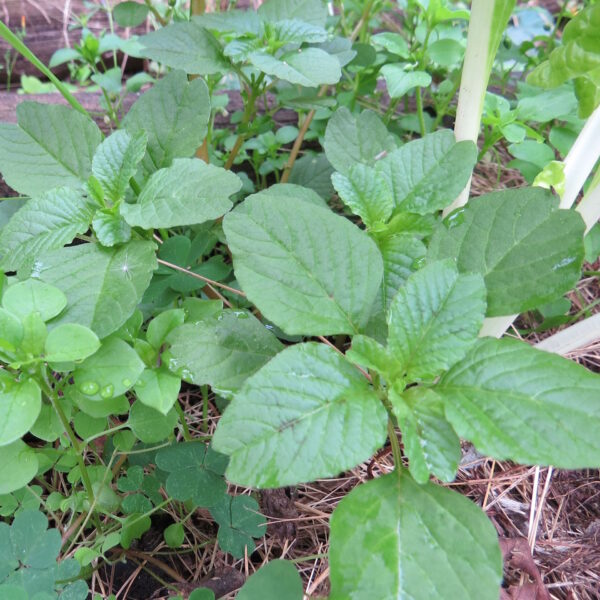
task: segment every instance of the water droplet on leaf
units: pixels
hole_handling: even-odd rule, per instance
[[[464,214],[465,208],[461,208],[449,214],[443,221],[444,226],[445,225],[447,229],[451,229],[460,225],[464,222]]]
[[[111,384],[109,384],[105,386],[100,390],[100,396],[105,399],[108,399],[113,397],[114,393],[114,386]]]
[[[82,394],[90,396],[95,395],[98,391],[100,386],[96,382],[92,381],[86,381],[80,385],[79,389]]]

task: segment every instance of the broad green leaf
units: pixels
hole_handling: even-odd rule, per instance
[[[137,40],[142,47],[141,54],[164,65],[173,69],[180,69],[189,74],[202,75],[209,75],[226,71],[230,69],[229,63],[223,58],[219,44],[213,35],[206,30],[196,21],[186,21],[173,23],[141,37]]]
[[[217,538],[221,549],[231,554],[236,558],[241,558],[252,553],[256,547],[253,538],[262,537],[266,532],[266,519],[260,514],[258,502],[253,497],[247,496],[225,496],[224,500],[209,509],[212,515],[219,525],[219,529]]]
[[[329,120],[325,133],[323,145],[328,160],[338,172],[347,175],[352,165],[359,163],[373,166],[375,162],[397,147],[394,139],[378,116],[372,111],[364,111],[355,117],[347,108],[343,107],[336,111]]]
[[[553,354],[535,349],[523,342],[507,338],[500,340],[486,338],[479,341],[463,361],[448,372],[434,389],[444,400],[447,418],[460,436],[473,442],[480,452],[501,460],[506,459],[525,464],[552,465],[561,468],[586,468],[600,463],[600,442],[597,433],[600,422],[600,378],[576,363]]]
[[[1,373],[0,382],[0,446],[7,446],[27,433],[34,424],[40,412],[42,404],[41,397],[41,391],[38,385],[32,378],[21,382],[15,381]]]
[[[449,130],[441,130],[408,143],[390,153],[379,161],[376,168],[381,177],[386,180],[393,192],[395,208],[405,212],[417,213],[422,215],[442,209],[453,201],[463,189],[470,177],[477,158],[477,148],[471,141],[456,142],[453,133]]]
[[[17,108],[18,125],[6,123],[0,124],[0,171],[8,185],[23,195],[34,196],[46,192],[53,187],[64,186],[79,188],[88,178],[91,172],[92,157],[102,138],[102,134],[96,124],[89,118],[72,109],[60,105],[42,104],[31,102],[22,102]]]
[[[122,122],[123,127],[134,137],[142,132],[146,133],[148,139],[146,154],[142,162],[143,179],[158,169],[170,166],[174,158],[183,158],[192,157],[200,146],[207,132],[207,126],[210,115],[210,105],[208,89],[202,78],[196,78],[190,82],[183,71],[172,71],[139,98],[131,108]]]
[[[2,198],[0,201],[0,232],[5,227],[15,213],[21,208],[22,208],[27,200],[27,198],[17,197],[13,197],[11,198]]]
[[[148,6],[139,2],[135,2],[130,0],[126,0],[115,5],[113,9],[113,16],[117,24],[123,28],[136,27],[144,22],[148,16],[149,10]]]
[[[232,33],[239,34],[241,38],[246,34],[251,34],[255,36],[260,36],[262,29],[262,23],[256,11],[250,10],[230,9],[222,12],[217,12],[205,13],[201,15],[194,16],[192,20],[208,30],[217,31],[221,33]]]
[[[382,67],[380,71],[384,78],[387,86],[388,92],[391,98],[401,98],[409,91],[417,87],[428,87],[431,83],[432,79],[430,74],[424,71],[407,71],[404,64],[397,64],[387,64]]]
[[[578,281],[584,253],[583,240],[584,222],[575,211],[557,210],[559,201],[548,191],[537,187],[501,191],[474,198],[467,206],[452,213],[437,229],[430,243],[429,259],[454,258],[460,273],[479,273],[484,276],[487,292],[488,316],[500,316],[529,310],[546,303],[570,290]]]
[[[82,360],[95,353],[100,346],[100,342],[96,334],[88,328],[75,323],[65,323],[50,330],[45,341],[45,359],[50,362],[62,362]]]
[[[274,184],[256,194],[252,194],[246,198],[254,197],[255,195],[266,196],[277,198],[281,202],[286,202],[295,203],[301,200],[325,208],[328,206],[324,199],[316,192],[312,189],[299,185],[288,183],[283,184]]]
[[[121,395],[133,387],[144,369],[144,365],[133,348],[121,339],[113,337],[103,342],[99,350],[80,364],[73,373],[73,378],[77,389],[91,400],[107,400]]]
[[[28,261],[36,258],[49,250],[58,249],[71,242],[76,235],[85,233],[88,229],[96,207],[76,190],[63,187],[51,190],[26,202],[18,212],[14,214],[8,223],[0,232],[0,254],[3,258],[0,264],[6,270],[17,270]]]
[[[546,123],[562,117],[574,115],[577,103],[577,100],[570,86],[564,86],[558,89],[554,89],[543,92],[534,89],[536,93],[520,98],[516,108],[516,116],[519,120],[526,121],[535,121],[541,123]]]
[[[18,559],[21,564],[31,569],[44,569],[55,565],[61,546],[61,539],[60,532],[56,529],[48,529],[48,520],[42,512],[28,510],[18,514],[11,525],[10,538],[14,556]]]
[[[333,168],[323,153],[319,154],[312,154],[308,153],[296,160],[290,174],[289,183],[311,189],[324,199],[328,200],[334,192],[331,182],[331,176],[333,172]]]
[[[145,443],[151,444],[162,441],[171,436],[178,419],[176,411],[174,409],[165,415],[151,407],[146,406],[138,400],[131,407],[128,421],[128,425],[139,440]]]
[[[417,482],[423,484],[429,480],[430,473],[443,481],[450,482],[455,478],[459,462],[462,456],[460,440],[445,416],[443,400],[431,389],[419,387],[409,388],[401,393],[392,387],[389,394],[389,399],[401,430],[404,451],[408,458],[410,473]]]
[[[114,249],[101,248],[98,244],[84,244],[47,253],[34,264],[32,273],[45,282],[55,285],[64,291],[68,299],[68,307],[54,323],[75,322],[90,328],[102,339],[118,329],[129,317],[133,312],[149,283],[156,265],[154,244],[147,241],[131,241],[127,245]]]
[[[0,308],[0,351],[7,350],[12,353],[20,344],[24,334],[22,324],[18,318],[10,312],[3,308]]]
[[[482,511],[468,499],[458,493],[430,483],[418,486],[405,469],[392,473],[358,486],[339,503],[331,518],[330,565],[331,600],[409,599],[442,598],[468,600],[498,600],[502,575],[502,560],[495,529]]]
[[[326,22],[327,14],[326,4],[321,0],[267,0],[260,5],[258,10],[258,14],[262,20],[273,23],[287,19],[297,19],[316,26],[324,27]]]
[[[402,366],[408,381],[431,380],[462,359],[469,349],[475,342],[484,320],[486,307],[486,291],[483,279],[479,274],[460,274],[451,260],[432,263],[410,276],[392,302],[388,316],[388,350]]]
[[[130,405],[128,399],[124,395],[113,398],[100,400],[92,399],[78,391],[75,386],[71,386],[66,390],[66,395],[80,410],[93,417],[97,418],[106,417],[112,415],[118,415],[125,414],[129,411]]]
[[[31,278],[11,285],[7,288],[2,298],[2,304],[4,308],[18,317],[22,318],[27,316],[32,313],[38,312],[43,321],[47,321],[62,312],[67,304],[67,298],[63,292],[55,286],[36,279]]]
[[[45,341],[47,334],[47,328],[39,312],[32,312],[21,318],[23,329],[23,336],[19,348],[19,353],[26,358],[29,355],[35,357],[42,355],[44,349]]]
[[[38,438],[48,442],[55,442],[65,431],[64,427],[54,407],[48,404],[42,404],[40,413],[34,424],[30,429],[30,433]],[[63,402],[61,404],[64,414],[70,419],[71,410],[69,403]]]
[[[97,238],[101,245],[108,247],[126,243],[131,239],[131,227],[115,209],[101,209],[96,212],[92,221],[92,225]]]
[[[157,350],[161,347],[169,333],[174,329],[184,323],[186,313],[184,309],[172,309],[163,312],[151,320],[147,327],[146,338],[153,348]]]
[[[138,165],[143,158],[146,150],[147,137],[144,131],[140,131],[133,136],[125,130],[117,130],[100,144],[92,160],[92,173],[100,183],[109,201],[114,204],[123,198],[129,185],[129,181],[136,173]]]
[[[403,58],[409,58],[410,54],[408,44],[402,35],[398,33],[388,32],[374,34],[370,39],[372,44],[385,48],[389,52]]]
[[[134,390],[139,400],[144,404],[157,410],[165,415],[169,412],[177,400],[181,384],[181,378],[160,367],[159,369],[145,369],[134,386]]]
[[[303,20],[286,18],[277,22],[273,26],[273,30],[278,41],[290,43],[309,43],[314,44],[324,42],[328,39],[328,32],[322,27],[310,24]]]
[[[367,229],[371,229],[378,224],[386,223],[392,213],[394,206],[392,192],[387,182],[380,177],[374,169],[361,163],[350,166],[347,176],[336,172],[332,176],[332,182],[340,198],[352,212],[361,218]]]
[[[296,567],[289,561],[277,559],[270,561],[249,577],[237,595],[237,600],[303,600],[303,584]]]
[[[174,444],[166,448],[159,450],[156,456],[156,464],[163,471],[169,473],[166,483],[166,489],[169,495],[177,500],[184,501],[192,500],[196,506],[211,507],[223,502],[227,488],[223,475],[227,459],[210,449],[202,442],[186,442]]]
[[[225,217],[223,226],[234,260],[235,274],[242,288],[264,316],[290,334],[325,335],[341,333],[355,333],[366,323],[382,277],[382,259],[375,245],[366,234],[346,219],[329,211],[300,201],[294,207],[290,202],[283,203],[272,197],[256,196],[239,206]]]
[[[17,440],[8,445],[0,447],[0,494],[7,494],[23,487],[29,483],[37,473],[38,467],[38,460],[34,450],[27,445],[21,440]]]
[[[173,523],[166,528],[163,532],[164,538],[166,543],[168,547],[173,548],[179,548],[183,543],[185,539],[185,531],[182,523]]]
[[[332,476],[355,466],[372,455],[385,442],[387,418],[385,409],[361,373],[332,349],[322,344],[306,343],[286,348],[249,379],[236,395],[219,422],[213,441],[214,448],[230,456],[227,478],[238,484],[261,488],[280,487]]]
[[[307,48],[285,53],[278,57],[273,56],[265,51],[256,51],[249,54],[249,60],[255,67],[267,74],[291,83],[308,87],[315,87],[322,84],[334,84],[338,82],[341,76],[341,70],[339,62],[336,58],[317,48]]]
[[[208,588],[197,588],[193,590],[189,596],[188,600],[215,600],[215,596],[213,591]],[[227,14],[226,12],[222,14]]]
[[[278,339],[250,313],[242,310],[225,310],[221,314],[203,319],[199,322],[186,324],[174,330],[167,338],[170,348],[163,356],[171,370],[190,383],[198,385],[209,384],[220,396],[229,397],[240,388],[246,379],[257,371],[284,347]]]
[[[128,516],[123,523],[121,533],[120,543],[123,548],[127,549],[132,545],[133,540],[138,539],[147,531],[151,528],[152,523],[149,516],[134,513]]]
[[[346,358],[351,361],[364,367],[375,371],[385,376],[388,381],[391,381],[397,377],[401,376],[401,366],[387,348],[372,338],[362,335],[357,335],[352,337],[352,343],[351,347],[346,353]]]
[[[196,158],[190,159],[175,159],[171,166],[155,172],[148,181],[135,204],[121,203],[121,213],[130,226],[139,226],[147,229],[173,227],[183,225],[194,225],[218,218],[230,210],[233,205],[229,198],[241,188],[242,182],[235,174],[220,167],[216,167]]]
[[[84,440],[98,435],[107,429],[107,419],[100,417],[98,418],[90,416],[83,412],[77,412],[73,420],[73,427],[78,436]],[[113,494],[107,493],[105,499],[109,501],[115,500],[108,497]],[[103,488],[106,486],[99,486]]]

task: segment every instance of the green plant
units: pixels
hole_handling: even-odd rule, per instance
[[[579,281],[583,260],[585,222],[577,211],[559,207],[559,199],[548,189],[529,187],[490,193],[442,216],[467,186],[478,155],[476,140],[490,66],[512,3],[501,3],[492,11],[474,4],[470,31],[483,19],[484,62],[472,68],[473,44],[467,44],[463,91],[471,77],[478,86],[473,95],[461,91],[457,132],[441,129],[408,142],[388,130],[389,115],[338,106],[326,94],[330,85],[345,89],[346,68],[369,39],[368,22],[378,7],[371,2],[355,13],[355,24],[329,21],[319,0],[267,0],[256,14],[232,10],[175,22],[138,39],[139,53],[172,69],[138,100],[107,138],[83,110],[24,102],[17,108],[18,123],[0,125],[0,173],[21,196],[6,213],[0,233],[0,365],[0,489],[14,528],[29,527],[57,551],[46,556],[49,595],[63,593],[62,584],[81,585],[94,561],[136,556],[131,544],[151,527],[154,514],[171,516],[162,538],[173,549],[185,544],[196,508],[207,509],[219,528],[210,541],[238,558],[251,554],[266,525],[255,496],[228,494],[227,482],[251,488],[281,487],[338,475],[389,444],[396,470],[357,487],[336,507],[331,524],[331,598],[497,598],[501,579],[501,557],[495,530],[477,505],[430,480],[453,481],[461,456],[461,437],[494,459],[567,468],[595,467],[599,464],[600,377],[569,361],[513,339],[479,338],[484,319],[541,308],[562,297]],[[239,598],[302,597],[294,565],[275,560],[248,580]],[[245,103],[232,136],[214,128],[214,98],[224,76],[237,78]],[[445,21],[464,18],[439,1],[414,11],[419,71],[430,67],[426,37]],[[28,598],[30,585],[16,573],[15,546],[0,546],[0,584]],[[27,491],[37,496],[47,513],[69,514],[72,524],[61,540],[24,506]],[[299,126],[272,132],[272,109],[259,115],[258,101],[272,91],[277,107],[296,108]],[[182,385],[199,387],[203,422],[193,430],[179,398]],[[59,574],[53,563],[60,548],[74,554],[82,570]],[[208,429],[209,388],[223,413],[214,433]],[[68,495],[45,475],[53,469],[66,475]],[[320,142],[324,152],[299,157],[304,141]],[[500,104],[495,128],[518,123]],[[387,51],[401,44],[399,38],[381,36],[375,40]],[[256,176],[252,186],[232,169],[242,165]],[[327,204],[333,188],[342,206],[335,211]],[[476,119],[466,124],[464,102],[470,102]],[[361,42],[336,37],[340,25]],[[208,590],[196,590],[191,597],[211,597]],[[423,132],[423,105],[416,114]]]

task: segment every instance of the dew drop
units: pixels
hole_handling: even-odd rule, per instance
[[[80,392],[85,395],[90,396],[94,396],[99,390],[99,386],[97,382],[91,381],[84,381],[79,387]]]
[[[122,384],[126,387],[128,388],[132,386],[133,385],[130,379],[126,378],[122,380]]]
[[[113,397],[114,393],[114,388],[113,384],[108,384],[100,389],[100,396],[105,399],[109,399]]]
[[[246,319],[248,318],[248,314],[244,311],[234,311],[234,315],[239,319]]]
[[[447,229],[451,229],[460,225],[464,222],[464,214],[465,208],[460,208],[448,215],[443,221],[444,224]]]
[[[414,270],[418,270],[422,268],[425,264],[426,262],[426,258],[424,257],[420,257],[415,259],[412,263],[411,268]]]

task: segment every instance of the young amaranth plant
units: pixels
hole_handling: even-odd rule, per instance
[[[598,377],[580,366],[514,340],[477,339],[484,317],[528,310],[562,295],[577,282],[583,258],[583,222],[576,212],[558,209],[558,200],[547,190],[527,188],[489,194],[442,221],[436,216],[464,188],[476,159],[475,145],[443,130],[402,146],[374,113],[339,110],[331,117],[323,142],[339,197],[366,228],[332,211],[312,189],[279,184],[245,198],[235,209],[229,197],[242,187],[234,174],[191,157],[205,138],[210,112],[206,84],[174,70],[138,100],[118,131],[104,140],[91,120],[68,109],[25,103],[18,111],[18,124],[0,127],[0,170],[11,186],[29,198],[0,231],[3,269],[16,274],[3,281],[2,312],[8,324],[2,348],[8,393],[1,392],[7,408],[21,401],[30,408],[28,422],[18,422],[19,438],[0,447],[0,458],[12,492],[56,463],[52,449],[35,431],[42,408],[50,415],[64,413],[56,439],[82,414],[105,420],[94,433],[78,427],[86,444],[97,435],[114,434],[115,453],[105,465],[73,464],[76,512],[102,521],[89,550],[102,554],[114,544],[126,547],[161,506],[152,500],[152,485],[143,493],[151,508],[112,520],[106,518],[125,507],[121,493],[145,486],[133,464],[137,440],[154,445],[172,439],[177,420],[187,440],[191,436],[176,397],[180,380],[207,386],[230,400],[208,450],[204,440],[175,445],[147,458],[166,473],[167,500],[207,507],[232,538],[247,546],[260,527],[247,521],[253,511],[224,495],[223,470],[230,482],[258,488],[278,487],[333,476],[366,460],[389,440],[397,470],[356,488],[336,509],[331,523],[331,598],[416,597],[498,598],[502,563],[494,529],[477,507],[458,494],[429,482],[431,473],[444,482],[453,480],[460,457],[459,435],[493,458],[571,468],[597,466],[600,454],[595,434],[600,417]],[[232,254],[235,281],[209,283],[228,292],[226,310],[218,301],[178,296],[175,307],[159,312],[142,331],[143,315],[135,309],[158,278],[156,253],[182,232],[224,216],[220,238]],[[86,358],[66,325],[74,324],[101,346]],[[55,330],[72,356],[53,361],[48,341]],[[31,329],[45,319],[49,333],[43,345],[30,349]],[[124,481],[113,485],[113,465],[124,456],[131,461]],[[79,461],[83,453],[73,441],[66,451]],[[158,250],[152,238],[157,229],[166,235]],[[44,316],[46,298],[62,299]],[[79,234],[87,242],[64,248]],[[339,349],[325,336],[337,336]],[[190,127],[179,127],[182,113]],[[404,457],[396,434],[402,432]]]

